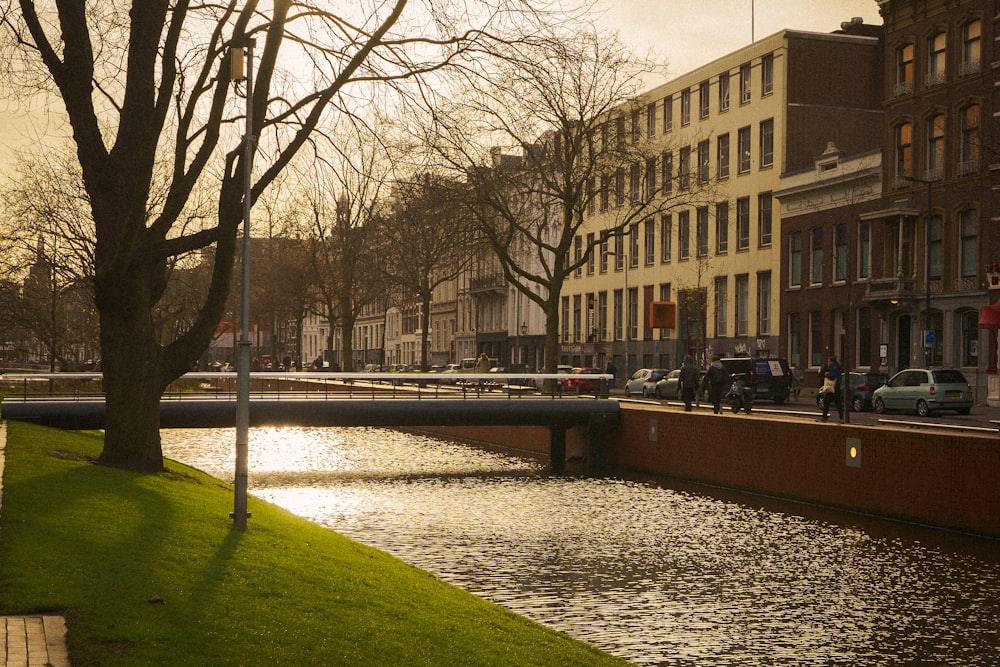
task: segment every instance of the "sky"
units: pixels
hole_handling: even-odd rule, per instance
[[[876,0],[596,0],[599,13],[598,24],[605,29],[619,32],[622,41],[641,55],[651,50],[656,58],[667,63],[666,80],[682,75],[725,55],[786,28],[825,33],[833,32],[853,17],[862,17],[866,23],[877,25],[882,23]]]
[[[868,23],[881,24],[876,0],[596,0],[596,21],[602,29],[618,32],[622,41],[639,54],[648,54],[667,64],[664,75],[649,81],[651,87],[701,66],[749,44],[786,28],[827,33],[839,29],[841,23],[860,16]],[[31,136],[46,130],[36,115],[33,129],[22,115],[10,113],[5,100],[0,99],[0,165],[8,164],[14,148],[32,141]]]

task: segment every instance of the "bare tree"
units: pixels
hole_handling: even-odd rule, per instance
[[[263,6],[254,1],[199,4],[183,0],[111,0],[102,4],[57,2],[58,13],[32,0],[0,0],[0,53],[5,60],[4,81],[23,92],[39,90],[56,94],[64,105],[94,226],[94,293],[100,320],[107,412],[104,447],[99,463],[142,471],[162,470],[158,401],[168,383],[189,369],[211,340],[226,307],[243,207],[243,183],[252,151],[239,149],[228,128],[243,106],[233,101],[223,56],[235,47],[259,47],[253,75],[252,120],[243,142],[261,140],[250,195],[255,201],[309,141],[319,140],[329,115],[356,113],[376,82],[411,80],[465,58],[476,45],[531,11],[524,0],[479,3],[457,7],[465,24],[446,14],[451,5],[415,3],[399,0],[350,8],[343,16],[329,12],[327,4],[282,0]],[[166,289],[170,259],[213,246],[214,265],[205,298],[189,327],[167,343],[160,342],[151,315]],[[196,228],[182,224],[200,184],[211,179],[219,184],[216,213]],[[160,198],[153,185],[161,167],[167,184]]]
[[[565,280],[593,254],[610,235],[623,234],[633,223],[667,210],[690,196],[687,192],[657,188],[647,169],[663,147],[642,142],[630,127],[632,114],[640,109],[637,92],[652,64],[634,56],[611,36],[594,33],[570,34],[545,33],[493,53],[498,69],[477,73],[461,96],[437,103],[426,140],[465,181],[464,203],[496,257],[507,280],[543,310],[546,320],[545,371],[555,372],[558,359],[559,300]],[[594,215],[600,215],[601,235],[580,240],[582,227]]]

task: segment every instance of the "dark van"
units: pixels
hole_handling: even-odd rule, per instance
[[[785,403],[790,393],[791,375],[786,359],[773,358],[731,357],[720,359],[730,378],[740,374],[744,375],[746,384],[753,389],[754,400],[769,400],[777,404]]]

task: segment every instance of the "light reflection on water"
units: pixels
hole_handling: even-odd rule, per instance
[[[914,529],[745,496],[672,484],[668,487],[640,481],[547,476],[542,462],[383,429],[287,428],[250,431],[250,493],[402,559],[492,601],[640,665],[873,665],[912,663],[983,666],[1000,664],[1000,637],[994,627],[1000,611],[1000,543]],[[232,482],[234,430],[163,430],[164,454]]]

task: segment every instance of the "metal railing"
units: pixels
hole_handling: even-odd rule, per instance
[[[559,398],[581,396],[607,398],[613,376],[606,374],[587,375],[587,382],[596,382],[599,386],[591,390],[581,391],[567,389],[562,381],[572,376],[566,374],[522,373],[431,373],[259,372],[250,374],[250,397],[275,399],[288,398],[353,398],[376,399],[390,398],[447,399],[543,397]],[[53,400],[92,400],[104,398],[102,373],[0,373],[0,396],[6,401]],[[173,400],[217,398],[231,401],[236,395],[237,372],[199,372],[186,374],[170,384],[162,396],[162,400]]]

